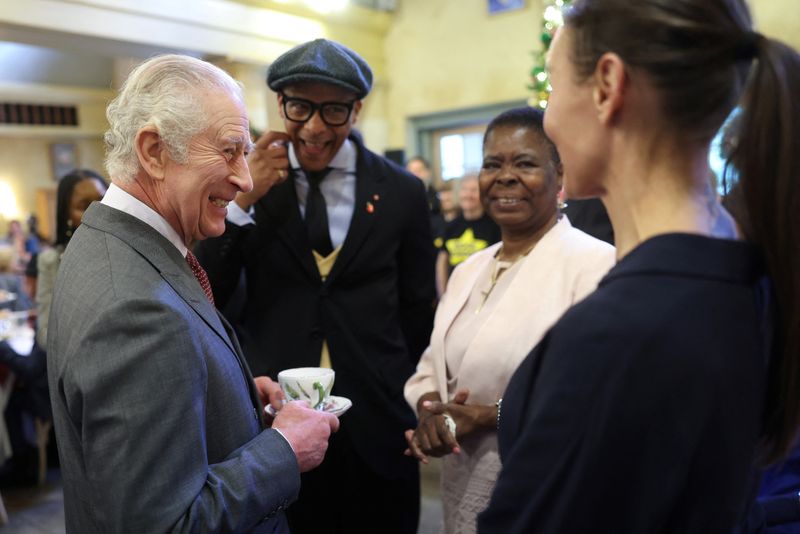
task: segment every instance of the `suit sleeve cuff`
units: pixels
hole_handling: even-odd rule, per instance
[[[294,449],[288,439],[286,439],[285,435],[279,429],[275,428],[272,429],[277,432],[289,446],[292,451],[296,456],[296,451],[295,453]]]

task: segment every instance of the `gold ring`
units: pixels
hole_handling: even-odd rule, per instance
[[[282,169],[278,169],[277,171],[279,178],[283,179],[284,178],[286,177],[286,171]]]

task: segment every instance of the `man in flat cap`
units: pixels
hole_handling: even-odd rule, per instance
[[[211,279],[217,301],[224,306],[241,281],[245,286],[244,310],[233,318],[241,334],[244,351],[254,372],[271,376],[286,368],[327,365],[336,371],[333,395],[349,398],[353,404],[332,439],[325,461],[317,470],[303,475],[299,500],[287,512],[294,533],[416,532],[419,508],[419,471],[415,461],[405,456],[404,430],[413,427],[415,417],[403,399],[403,389],[429,339],[433,316],[435,259],[424,184],[398,166],[366,149],[360,137],[352,129],[372,82],[372,72],[364,60],[348,48],[322,38],[296,47],[278,58],[269,69],[267,83],[275,92],[287,133],[268,132],[259,139],[249,161],[255,189],[239,193],[229,210],[226,232],[219,238],[205,241],[197,252]]]

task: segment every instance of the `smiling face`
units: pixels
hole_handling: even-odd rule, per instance
[[[509,232],[532,234],[544,228],[556,217],[557,195],[562,183],[558,166],[553,160],[551,146],[539,131],[526,127],[506,125],[496,127],[489,133],[484,146],[484,158],[479,178],[481,199],[486,210],[505,234]]]
[[[252,182],[245,157],[250,147],[249,123],[244,106],[238,98],[225,91],[204,95],[203,102],[208,120],[207,129],[192,138],[189,144],[189,156],[186,164],[179,164],[167,157],[164,169],[164,178],[156,182],[154,204],[159,212],[179,234],[187,245],[193,241],[221,235],[225,229],[226,206],[240,191],[247,192],[252,189]]]
[[[602,176],[605,170],[608,151],[604,134],[598,124],[596,110],[593,101],[593,87],[591,78],[584,81],[578,81],[576,71],[570,59],[572,46],[570,28],[561,28],[557,33],[550,49],[548,59],[548,69],[553,90],[549,98],[544,120],[544,127],[548,137],[552,140],[558,149],[564,169],[566,197],[576,199],[603,195]]]
[[[321,83],[303,83],[285,87],[282,92],[289,98],[301,98],[317,104],[332,102],[348,104],[355,101],[348,121],[342,126],[330,126],[323,121],[318,110],[314,113],[310,119],[303,123],[294,122],[286,118],[283,107],[283,95],[278,94],[279,109],[299,162],[302,168],[307,171],[321,171],[327,167],[347,138],[361,108],[361,101],[356,101],[356,95],[351,91],[334,85]]]

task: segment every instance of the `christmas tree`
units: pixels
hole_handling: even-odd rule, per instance
[[[551,89],[548,73],[545,68],[545,58],[557,28],[564,24],[562,10],[570,4],[572,0],[543,0],[543,17],[540,37],[542,45],[541,49],[533,53],[534,59],[534,66],[531,71],[532,82],[528,87],[533,93],[531,100],[531,105],[545,109]]]

